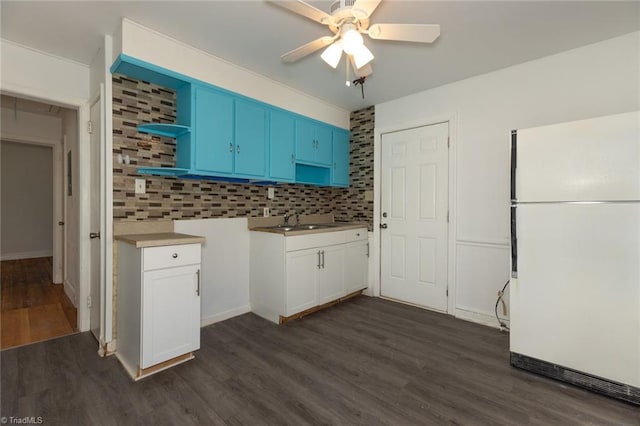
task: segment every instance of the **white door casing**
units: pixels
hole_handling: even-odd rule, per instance
[[[447,312],[448,245],[448,145],[449,127],[447,122],[381,134],[381,226],[387,229],[381,229],[381,296],[414,304],[443,312]]]
[[[91,235],[90,250],[90,298],[91,302],[90,307],[90,327],[91,331],[99,342],[101,341],[101,332],[102,328],[101,319],[101,287],[100,283],[101,273],[101,253],[100,232],[101,228],[100,215],[101,206],[100,157],[101,143],[100,139],[101,129],[101,100],[99,99],[91,105],[90,112],[90,123],[91,128],[90,139],[90,162],[89,166],[90,188],[90,218],[89,222]],[[96,233],[99,237],[93,237]]]

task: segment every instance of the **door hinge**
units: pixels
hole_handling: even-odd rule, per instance
[[[448,209],[446,217],[447,224],[448,223],[450,222],[450,213]]]
[[[450,137],[448,137],[447,140],[447,147],[450,148]]]
[[[449,294],[448,287],[446,289],[446,296],[448,297]]]
[[[94,133],[93,132],[93,125],[92,121],[88,121],[87,124],[87,132],[90,134]]]
[[[87,296],[87,308],[91,308],[92,307],[92,303],[91,296]]]

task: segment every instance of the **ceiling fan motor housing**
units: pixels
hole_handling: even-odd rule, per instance
[[[331,4],[330,9],[330,13],[332,16],[336,16],[337,14],[341,12],[348,11],[352,8],[355,3],[356,0],[336,0]]]

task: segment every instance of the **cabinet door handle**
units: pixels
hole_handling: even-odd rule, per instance
[[[325,255],[324,257],[325,253],[323,249],[321,252],[322,260],[322,269],[326,268],[325,267]]]
[[[240,154],[240,145],[237,145],[237,154]]]
[[[200,272],[199,268],[196,272],[197,283],[196,290],[196,295],[199,296],[200,296]]]
[[[178,259],[178,254],[177,253],[173,253],[172,256],[172,258],[176,259],[177,257]]]
[[[318,251],[317,253],[318,257],[318,261],[317,268],[320,269],[321,269],[321,262],[320,258],[321,254],[321,251]]]
[[[291,162],[293,165],[295,161],[295,157],[294,154],[291,154]]]
[[[229,152],[233,152],[233,143],[229,143]]]

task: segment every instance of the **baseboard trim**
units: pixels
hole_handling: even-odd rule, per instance
[[[13,260],[18,260],[36,258],[49,257],[53,257],[53,250],[45,250],[43,251],[22,252],[14,253],[3,253],[0,257],[0,261]]]
[[[251,306],[247,304],[243,306],[225,311],[208,317],[201,318],[201,327],[203,327],[235,317],[246,313],[251,312]]]
[[[501,328],[495,316],[489,314],[466,310],[467,309],[456,308],[455,313],[455,317],[461,319],[472,322],[480,324],[494,328]],[[508,325],[510,320],[504,319],[502,320]]]
[[[65,280],[63,284],[63,288],[65,293],[72,303],[76,308],[78,307],[77,294],[77,293],[74,287],[66,280]]]
[[[513,352],[510,352],[510,364],[514,367],[576,386],[613,398],[617,399],[640,406],[640,388],[626,384],[621,383],[568,368],[524,355]]]

